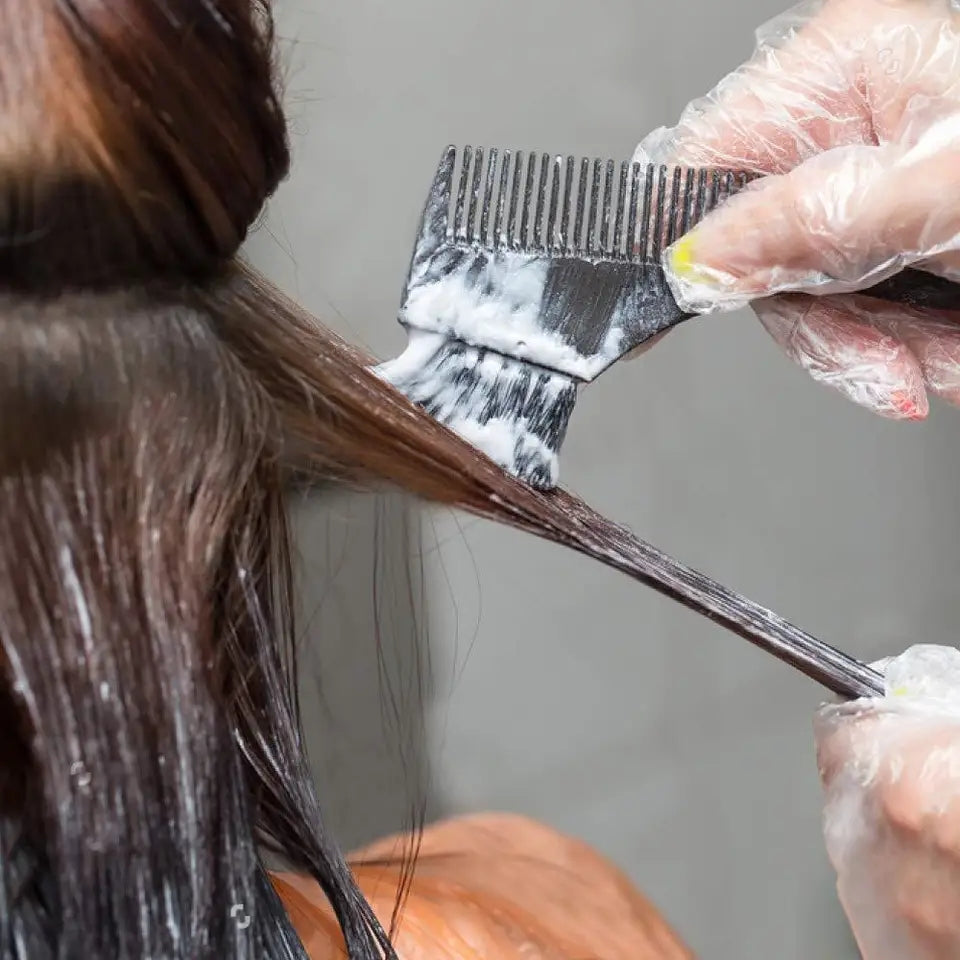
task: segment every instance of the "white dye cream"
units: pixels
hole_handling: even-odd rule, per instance
[[[518,461],[530,458],[547,467],[549,471],[550,483],[554,486],[559,478],[558,454],[530,432],[527,421],[523,418],[517,419],[494,418],[482,424],[468,417],[456,417],[447,421],[447,426],[463,439],[483,452],[498,465],[511,472],[515,472]]]
[[[565,373],[580,380],[590,380],[602,372],[617,355],[623,333],[616,324],[610,331],[599,354],[586,357],[555,331],[545,330],[540,323],[541,306],[549,264],[549,260],[505,251],[489,261],[478,273],[467,276],[475,261],[469,257],[456,269],[437,278],[418,277],[411,284],[401,319],[410,326],[426,331],[446,334],[469,344]]]
[[[440,333],[430,333],[423,330],[410,328],[408,332],[408,342],[404,351],[396,358],[382,363],[374,368],[374,372],[392,384],[399,387],[405,382],[419,378],[422,374],[427,364],[438,352],[447,340],[446,336]]]
[[[513,393],[522,367],[509,358],[488,351],[481,359],[481,349],[460,343],[454,346],[443,333],[432,333],[410,327],[408,347],[400,356],[377,367],[375,372],[402,391],[414,402],[426,404],[438,420],[505,469],[517,476],[534,466],[545,472],[551,485],[556,485],[559,473],[558,453],[538,436],[535,425],[525,416],[487,418],[485,407],[494,394]],[[544,373],[529,390],[536,390],[543,406],[548,408],[559,400],[563,392],[570,389],[571,381],[561,374]],[[465,391],[457,381],[460,371],[469,371],[484,385],[482,389]]]

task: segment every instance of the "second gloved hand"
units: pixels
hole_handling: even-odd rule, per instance
[[[956,960],[960,955],[960,649],[918,645],[885,665],[887,697],[823,708],[817,717],[816,728],[819,761],[826,792],[824,823],[828,852],[837,873],[839,894],[865,960]]]
[[[837,388],[854,401],[894,419],[922,419],[928,412],[928,391],[960,406],[960,315],[909,310],[855,294],[910,264],[960,280],[960,12],[947,0],[824,0],[804,5],[760,30],[755,56],[703,99],[688,106],[676,128],[656,131],[640,145],[637,161],[716,166],[768,174],[726,203],[665,253],[665,267],[678,302],[691,312],[706,313],[752,304],[763,324],[782,348],[817,380]]]

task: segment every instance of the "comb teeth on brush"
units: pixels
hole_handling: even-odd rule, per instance
[[[687,318],[672,296],[660,263],[664,249],[755,176],[745,172],[658,166],[466,147],[461,151],[451,145],[443,155],[425,207],[398,318],[408,331],[408,347],[402,355],[377,367],[379,374],[511,473],[535,487],[550,490],[558,483],[558,458],[581,383],[589,382],[639,345]],[[960,285],[909,269],[865,292],[909,305],[960,309]]]

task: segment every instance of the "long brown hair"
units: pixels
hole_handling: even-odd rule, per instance
[[[294,473],[397,488],[513,524],[631,570],[620,535],[571,497],[542,495],[513,480],[378,379],[363,358],[235,259],[248,229],[287,170],[289,155],[274,66],[269,4],[257,0],[0,0],[0,637],[0,958],[303,958],[304,952],[262,866],[261,851],[270,847],[321,884],[337,916],[352,959],[393,955],[388,938],[364,900],[323,821],[301,741],[297,706],[290,548],[282,493]]]

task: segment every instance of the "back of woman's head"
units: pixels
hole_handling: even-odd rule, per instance
[[[286,171],[289,150],[273,72],[269,9],[253,0],[0,0],[0,589],[0,957],[12,958],[302,957],[302,949],[260,863],[260,847],[271,843],[324,884],[354,955],[377,956],[386,939],[353,887],[341,857],[324,836],[297,729],[292,667],[290,601],[282,501],[282,426],[277,403],[241,354],[274,319],[269,291],[231,262],[263,203]]]
[[[503,520],[618,563],[612,542],[594,537],[590,512],[522,487],[379,380],[357,354],[233,259],[247,231],[288,167],[286,133],[274,77],[270,12],[266,0],[0,0],[0,855],[0,960],[304,958],[301,945],[261,863],[267,846],[321,883],[353,959],[390,955],[389,942],[324,829],[299,730],[289,552],[282,490],[293,471],[372,483],[384,480],[415,494]]]

